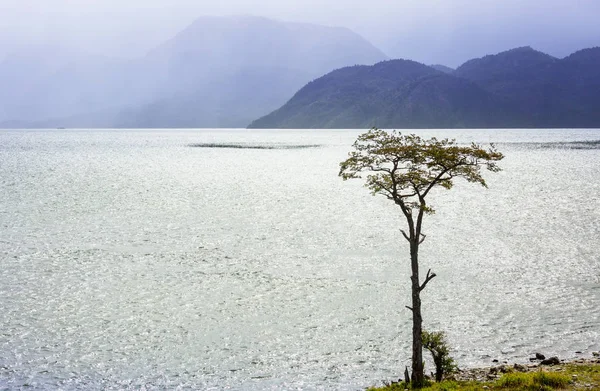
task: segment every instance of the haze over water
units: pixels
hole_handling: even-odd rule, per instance
[[[0,387],[39,389],[282,389],[357,389],[400,377],[410,358],[409,268],[408,248],[399,231],[405,225],[396,206],[382,197],[372,197],[359,181],[344,182],[336,175],[359,131],[257,131],[235,130],[161,131],[0,131]],[[433,193],[431,203],[438,212],[426,219],[421,257],[422,274],[430,267],[438,275],[423,293],[424,328],[447,331],[460,367],[489,365],[494,358],[523,363],[535,351],[568,359],[600,350],[600,130],[438,130],[416,131],[423,136],[455,137],[461,142],[494,142],[505,155],[501,174],[486,173],[489,190],[458,181],[454,189]]]

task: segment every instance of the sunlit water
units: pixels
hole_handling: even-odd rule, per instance
[[[47,131],[0,131],[0,389],[159,389],[359,389],[401,376],[410,359],[410,331],[408,249],[399,231],[404,223],[397,208],[382,197],[372,197],[359,181],[342,181],[336,174],[359,131],[81,131]],[[426,219],[421,261],[423,270],[431,267],[438,275],[423,293],[425,328],[447,331],[460,367],[487,365],[494,359],[524,362],[535,351],[570,359],[600,349],[600,130],[474,130],[468,131],[418,131],[424,136],[455,137],[461,142],[495,142],[506,156],[501,174],[487,174],[489,190],[459,181],[452,191],[439,190],[430,198],[438,213]]]

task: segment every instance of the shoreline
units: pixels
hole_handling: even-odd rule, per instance
[[[560,360],[556,357],[551,357],[546,360],[541,359],[542,355],[536,354],[536,358],[531,358],[529,364],[507,363],[491,366],[463,369],[446,376],[442,382],[433,382],[430,376],[426,375],[427,380],[431,381],[423,390],[432,391],[462,390],[467,391],[496,389],[500,390],[513,391],[525,389],[531,389],[550,390],[554,389],[575,390],[600,390],[600,352],[593,352],[592,357],[584,357],[573,359]],[[404,391],[412,389],[400,379],[397,381],[383,382],[383,386],[374,386],[367,388],[367,391]],[[550,386],[544,385],[544,381],[549,382],[555,382]]]
[[[519,372],[523,373],[536,372],[542,370],[549,372],[559,372],[563,371],[565,366],[572,365],[576,366],[581,365],[600,365],[600,353],[597,357],[595,354],[591,357],[585,357],[573,359],[558,360],[558,363],[550,364],[542,364],[542,360],[531,360],[532,362],[528,364],[511,363],[504,363],[496,365],[474,368],[460,369],[455,373],[449,376],[448,379],[453,379],[457,381],[466,381],[491,382],[500,378],[503,374],[513,372]]]

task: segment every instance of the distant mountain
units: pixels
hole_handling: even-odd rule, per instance
[[[437,70],[448,74],[452,74],[455,70],[454,69],[444,65],[438,64],[434,64],[429,66]]]
[[[556,58],[528,47],[520,47],[493,55],[488,55],[484,57],[470,60],[466,62],[455,70],[455,75],[478,81],[489,81],[503,79],[510,75],[524,74],[550,65],[558,61]]]
[[[470,81],[455,77],[416,62],[405,60],[393,60],[379,63],[373,66],[355,66],[336,70],[306,85],[285,105],[272,113],[253,122],[250,128],[367,128],[375,126],[380,128],[473,127],[497,127],[505,121],[516,121],[509,106],[500,99]]]
[[[204,16],[175,37],[147,55],[144,62],[150,64],[163,81],[157,86],[159,98],[142,107],[122,112],[117,126],[136,127],[242,127],[257,116],[270,112],[285,102],[294,92],[308,81],[332,69],[355,64],[372,64],[387,57],[361,37],[347,29],[295,23],[285,23],[257,17],[208,18]]]
[[[241,16],[237,17],[203,17],[140,59],[111,63],[105,60],[77,54],[57,64],[45,65],[55,56],[52,50],[46,50],[32,56],[30,63],[22,61],[11,67],[0,65],[0,81],[14,79],[27,80],[26,87],[16,86],[0,94],[0,121],[23,121],[34,125],[40,123],[62,126],[60,122],[75,122],[81,127],[98,125],[97,112],[107,113],[101,126],[129,127],[240,127],[282,105],[294,92],[308,81],[333,69],[354,64],[372,64],[387,58],[384,54],[360,36],[345,28],[281,22],[259,17]],[[10,64],[14,57],[10,56],[4,62]]]
[[[592,48],[579,51],[563,59],[557,59],[528,47],[522,47],[479,59],[468,61],[455,71],[455,75],[475,82],[488,91],[511,102],[527,120],[525,125],[539,127],[600,127],[600,48]]]
[[[444,68],[438,70],[421,64],[399,60],[385,62],[369,67],[351,67],[335,71],[306,85],[286,104],[274,112],[251,123],[251,128],[366,128],[374,126],[387,128],[502,127],[600,127],[600,48],[586,49],[560,60],[528,47],[524,47],[469,61],[452,72]]]

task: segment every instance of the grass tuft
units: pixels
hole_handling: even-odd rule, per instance
[[[568,376],[559,373],[539,372],[532,373],[510,373],[503,376],[494,384],[500,389],[517,390],[542,390],[546,391],[549,390],[566,388],[569,383],[570,379]]]
[[[501,388],[516,388],[525,387],[530,381],[531,375],[524,373],[510,373],[503,375],[500,379],[496,381],[496,385]]]
[[[553,388],[565,388],[569,384],[570,378],[562,374],[556,373],[542,372],[538,372],[533,375],[533,383],[539,385],[547,386]]]

